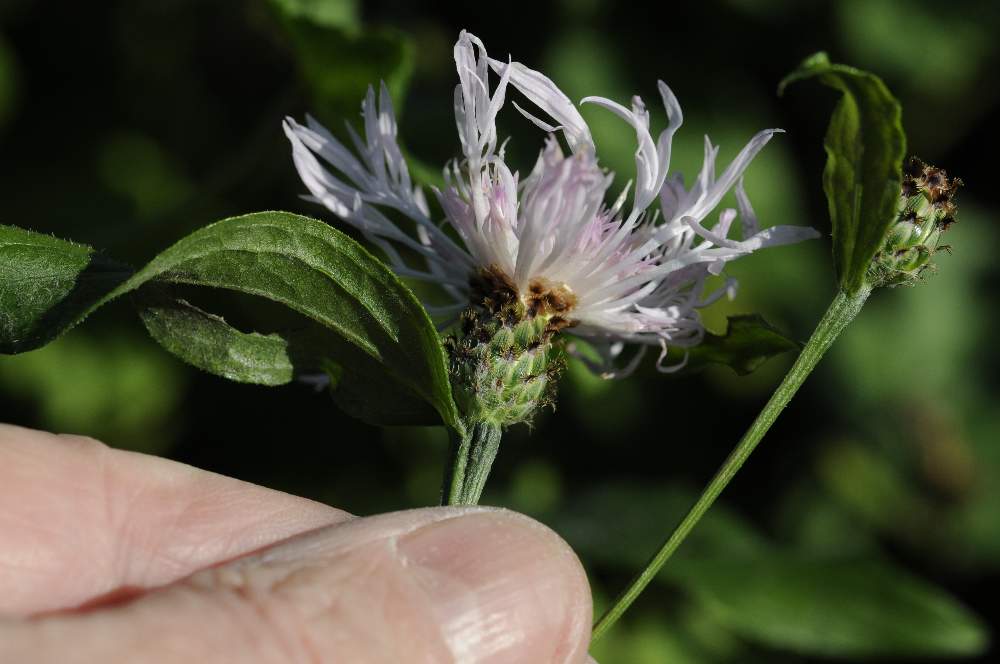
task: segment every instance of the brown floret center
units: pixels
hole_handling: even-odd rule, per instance
[[[494,314],[531,318],[542,316],[547,319],[546,329],[555,332],[577,324],[569,316],[577,303],[577,296],[566,284],[554,282],[543,277],[536,277],[530,281],[525,293],[519,293],[516,284],[503,270],[496,266],[489,266],[478,271],[471,281],[473,301],[479,303]],[[514,313],[521,310],[516,304],[520,301],[524,303],[523,313]]]

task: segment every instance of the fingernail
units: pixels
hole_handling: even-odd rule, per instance
[[[399,539],[399,553],[415,581],[428,596],[431,609],[456,662],[581,662],[590,630],[591,608],[588,585],[578,560],[566,544],[551,531],[537,523],[512,512],[499,510],[474,512],[427,525]]]

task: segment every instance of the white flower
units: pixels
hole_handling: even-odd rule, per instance
[[[357,156],[310,117],[305,127],[288,117],[284,124],[299,174],[314,198],[383,249],[398,275],[440,283],[455,304],[428,309],[446,321],[469,305],[470,280],[485,268],[504,273],[524,299],[540,283],[569,297],[573,307],[563,315],[572,323],[565,331],[589,340],[603,361],[587,363],[609,377],[632,372],[648,345],[662,348],[658,368],[667,371],[678,368],[662,366],[668,346],[689,347],[698,343],[705,332],[697,310],[736,289],[731,279],[718,292],[704,293],[705,279],[721,273],[727,261],[765,247],[791,243],[819,236],[811,227],[779,226],[761,230],[740,182],[743,171],[778,129],[759,131],[717,178],[715,164],[718,149],[706,137],[703,169],[688,190],[680,173],[668,178],[672,137],[683,121],[678,100],[661,80],[658,85],[669,123],[654,141],[649,128],[649,114],[638,95],[628,108],[601,96],[582,99],[613,112],[634,128],[638,142],[633,203],[626,212],[628,184],[609,206],[607,195],[615,175],[599,167],[591,132],[574,104],[547,77],[520,64],[489,59],[481,40],[463,31],[454,49],[459,80],[454,99],[457,128],[464,158],[445,167],[446,188],[434,191],[445,218],[437,224],[419,187],[414,186],[396,140],[397,126],[387,88],[383,84],[377,101],[371,88],[362,105],[364,141],[348,126]],[[498,144],[495,121],[511,86],[540,109],[547,122],[514,104],[515,108],[549,135],[531,174],[522,179],[505,164],[503,146]],[[728,238],[738,211],[726,208],[710,228],[705,221],[729,189],[735,189],[741,220],[740,240]],[[639,348],[627,366],[614,368],[627,343]],[[398,249],[421,260],[418,267],[405,260]],[[564,138],[569,154],[560,149],[557,132]],[[489,72],[500,79],[491,93]],[[318,156],[335,169],[336,175],[321,164]],[[402,225],[388,215],[409,220]],[[658,197],[658,210],[649,210]]]

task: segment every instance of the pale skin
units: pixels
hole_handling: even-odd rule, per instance
[[[588,583],[576,556],[558,536],[537,522],[509,511],[483,508],[432,508],[358,518],[328,506],[159,458],[116,450],[88,438],[51,434],[0,424],[0,661],[71,664],[122,662],[374,663],[491,663],[574,664],[586,662],[592,612]]]

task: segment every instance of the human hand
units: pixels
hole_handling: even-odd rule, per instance
[[[509,511],[483,508],[431,508],[360,518],[323,505],[155,457],[111,449],[89,438],[48,434],[0,424],[0,662],[273,662],[428,663],[444,662],[585,663],[592,611],[588,583],[577,558],[563,541],[539,523]]]

